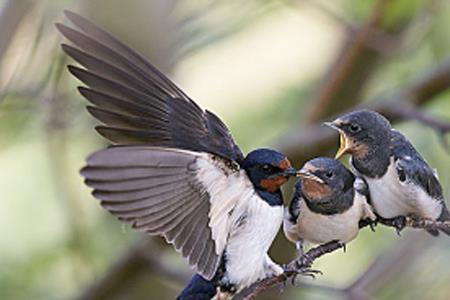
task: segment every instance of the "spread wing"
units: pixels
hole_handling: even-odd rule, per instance
[[[189,151],[145,146],[125,146],[111,148],[97,152],[88,159],[86,167],[80,172],[85,178],[86,184],[94,189],[93,195],[100,200],[103,207],[120,219],[131,224],[135,228],[153,235],[161,235],[177,249],[201,275],[208,279],[213,277],[219,265],[228,237],[241,210],[254,199],[255,191],[244,170],[233,170],[226,166],[224,160],[214,155]]]
[[[405,182],[413,182],[424,190],[428,195],[434,199],[443,199],[443,195],[442,188],[438,179],[435,171],[431,168],[414,148],[410,142],[399,132],[395,130],[392,130],[391,145],[398,176],[400,181]]]
[[[62,24],[56,25],[60,32],[77,47],[62,44],[64,51],[86,69],[69,66],[70,72],[89,87],[79,87],[80,92],[92,105],[87,108],[92,115],[104,124],[96,128],[99,133],[114,144],[124,145],[139,144],[176,148],[213,153],[237,162],[242,160],[243,154],[234,141],[228,129],[218,117],[209,111],[204,111],[172,82],[144,58],[109,34],[82,17],[70,12],[66,12],[66,16],[80,31],[73,29]]]

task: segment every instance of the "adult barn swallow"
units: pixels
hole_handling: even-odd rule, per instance
[[[103,207],[121,220],[131,224],[135,228],[151,235],[161,235],[179,251],[195,269],[197,273],[178,299],[224,299],[257,281],[269,276],[281,274],[284,270],[271,260],[267,252],[282,223],[283,213],[283,201],[280,188],[296,171],[284,155],[276,151],[268,149],[257,149],[244,156],[234,141],[228,129],[220,119],[210,111],[204,111],[171,81],[141,56],[112,36],[78,15],[66,11],[66,16],[79,30],[73,29],[62,24],[56,24],[59,31],[76,46],[62,45],[64,51],[84,67],[69,66],[70,72],[89,87],[80,87],[79,92],[92,104],[87,110],[104,125],[95,128],[104,137],[113,143],[113,147],[94,153],[87,161],[87,165],[81,171],[87,185],[93,188],[93,195],[100,200]]]
[[[356,237],[359,231],[360,223],[368,220],[374,221],[376,217],[367,201],[368,188],[362,178],[357,178],[340,162],[330,158],[320,157],[308,161],[298,173],[300,178],[295,187],[295,192],[289,207],[285,212],[284,223],[284,231],[287,238],[294,243],[296,243],[301,255],[303,255],[303,242],[306,241],[315,244],[324,244],[335,241],[345,245]]]
[[[408,139],[401,133],[391,128],[389,121],[377,112],[366,110],[359,110],[342,116],[327,125],[339,131],[341,144],[336,156],[338,158],[347,153],[351,155],[350,163],[357,174],[363,177],[369,186],[371,203],[377,215],[385,219],[393,219],[399,232],[405,226],[406,218],[411,217],[416,217],[442,221],[450,220],[450,215],[445,203],[441,186],[436,171],[432,169],[415,149]],[[439,235],[437,230],[428,230],[432,235]],[[449,230],[443,232],[450,234]]]

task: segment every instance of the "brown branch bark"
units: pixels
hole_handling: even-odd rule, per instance
[[[441,231],[447,234],[450,234],[450,221],[436,221],[428,219],[413,217],[405,217],[404,223],[400,225],[393,220],[395,219],[379,219],[377,223],[383,224],[383,225],[396,228],[398,234],[400,235],[400,233],[404,228],[409,227],[419,229],[437,231]]]

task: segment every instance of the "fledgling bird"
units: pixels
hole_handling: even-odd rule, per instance
[[[432,220],[445,221],[450,220],[450,215],[445,203],[441,186],[436,171],[432,169],[415,149],[408,139],[401,133],[392,128],[388,120],[377,112],[366,110],[360,110],[343,115],[327,125],[339,131],[341,144],[336,156],[338,158],[347,153],[351,155],[350,163],[357,174],[363,177],[369,186],[370,194],[370,201],[376,214],[383,219],[392,219],[399,233],[405,226],[408,217],[418,217]],[[437,230],[427,230],[434,235],[440,234]],[[450,231],[442,229],[447,235]]]
[[[284,231],[287,238],[298,246],[299,256],[303,255],[303,241],[315,244],[324,244],[335,241],[344,245],[354,239],[358,234],[361,223],[375,221],[376,217],[367,201],[368,187],[362,179],[356,177],[340,162],[331,158],[321,157],[309,160],[297,174],[300,178],[295,187],[295,192],[291,202],[285,213],[284,222]]]
[[[69,71],[89,87],[80,87],[79,91],[92,105],[87,110],[104,125],[95,128],[104,137],[113,143],[112,147],[97,152],[90,157],[81,172],[87,185],[93,188],[93,195],[100,200],[103,207],[121,220],[131,224],[135,228],[151,235],[161,235],[179,251],[198,272],[177,299],[226,299],[255,282],[269,276],[282,274],[283,269],[271,260],[267,252],[282,223],[283,213],[283,201],[280,188],[296,171],[284,155],[276,151],[268,149],[257,149],[244,156],[234,141],[228,129],[218,117],[209,111],[204,111],[171,81],[141,56],[119,41],[87,20],[71,12],[66,12],[66,16],[79,30],[73,29],[62,24],[56,25],[60,32],[76,46],[62,45],[64,51],[84,67],[69,66]]]

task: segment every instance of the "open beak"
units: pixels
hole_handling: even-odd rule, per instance
[[[296,173],[297,177],[301,177],[301,178],[313,180],[315,181],[323,184],[324,183],[322,179],[317,176],[304,168],[303,168]]]
[[[323,123],[324,125],[336,130],[339,131],[340,135],[340,146],[335,156],[335,159],[338,159],[345,154],[348,153],[352,146],[353,146],[351,140],[347,138],[345,134],[342,130],[341,128],[342,122],[340,119],[338,119],[332,122],[325,122]]]
[[[351,140],[347,138],[347,137],[341,130],[340,132],[340,146],[335,156],[335,159],[338,159],[345,154],[349,152],[349,151],[352,147],[353,146]]]

